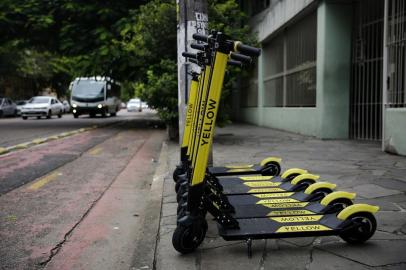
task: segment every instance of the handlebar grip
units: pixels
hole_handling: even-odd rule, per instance
[[[250,56],[257,57],[261,54],[261,49],[246,45],[238,41],[234,43],[234,51],[239,52],[246,55]]]
[[[196,59],[197,57],[197,55],[193,53],[185,52],[184,53],[183,51],[182,56],[188,58],[192,58]]]
[[[198,50],[203,51],[205,50],[205,46],[204,45],[192,43],[191,46],[191,48]]]
[[[233,52],[230,54],[230,58],[234,60],[239,61],[245,64],[251,64],[252,60],[252,58],[248,56],[240,54],[234,53]]]
[[[239,61],[233,60],[228,60],[227,64],[231,66],[236,66],[241,68],[243,67],[243,63]]]
[[[206,42],[207,44],[208,40],[208,36],[201,34],[196,33],[192,35],[193,39],[197,40],[198,41]]]

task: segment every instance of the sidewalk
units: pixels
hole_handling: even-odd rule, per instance
[[[378,205],[382,208],[376,215],[379,227],[371,240],[361,246],[350,246],[337,237],[304,238],[272,240],[257,240],[253,242],[253,256],[248,260],[246,242],[228,242],[217,236],[217,226],[208,215],[209,229],[204,242],[194,254],[182,255],[176,252],[172,246],[172,235],[176,225],[176,201],[173,181],[171,177],[172,171],[179,159],[178,145],[169,143],[168,150],[169,172],[165,178],[159,237],[155,257],[155,265],[158,270],[174,269],[178,270],[189,269],[203,270],[220,269],[291,269],[406,269],[406,158],[381,152],[379,144],[375,143],[343,140],[322,140],[265,128],[248,125],[236,124],[225,128],[217,128],[214,146],[214,165],[221,165],[227,163],[255,163],[268,156],[278,156],[283,158],[282,169],[295,167],[304,168],[321,176],[321,180],[336,183],[338,189],[357,193],[356,202]]]

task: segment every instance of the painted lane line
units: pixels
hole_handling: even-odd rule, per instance
[[[103,148],[99,146],[96,146],[96,147],[90,150],[89,153],[91,155],[96,156],[94,155],[99,155],[103,150]]]
[[[54,180],[60,176],[61,174],[55,171],[55,172],[52,173],[48,175],[43,177],[28,187],[29,190],[37,190],[45,185],[51,181]]]
[[[32,143],[37,144],[41,144],[45,142],[47,142],[47,138],[40,138],[32,140]]]
[[[9,150],[5,148],[1,147],[0,148],[0,155],[7,153],[8,153]]]

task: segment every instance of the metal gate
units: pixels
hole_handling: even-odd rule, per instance
[[[387,98],[385,106],[395,108],[402,107],[406,107],[406,50],[406,5],[405,0],[388,0],[386,7],[386,18],[387,22],[386,27],[386,54],[387,59],[386,63],[387,89]]]
[[[353,38],[352,39],[352,61],[351,82],[350,105],[350,138],[354,139],[371,140],[381,140],[382,136],[382,79],[383,47],[384,11],[384,0],[360,0],[355,3]]]

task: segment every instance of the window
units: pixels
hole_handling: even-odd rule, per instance
[[[284,31],[264,46],[264,86],[265,90],[264,99],[264,106],[271,107],[314,107],[316,104],[316,70],[317,18],[315,12],[310,15],[289,28],[284,29]]]

